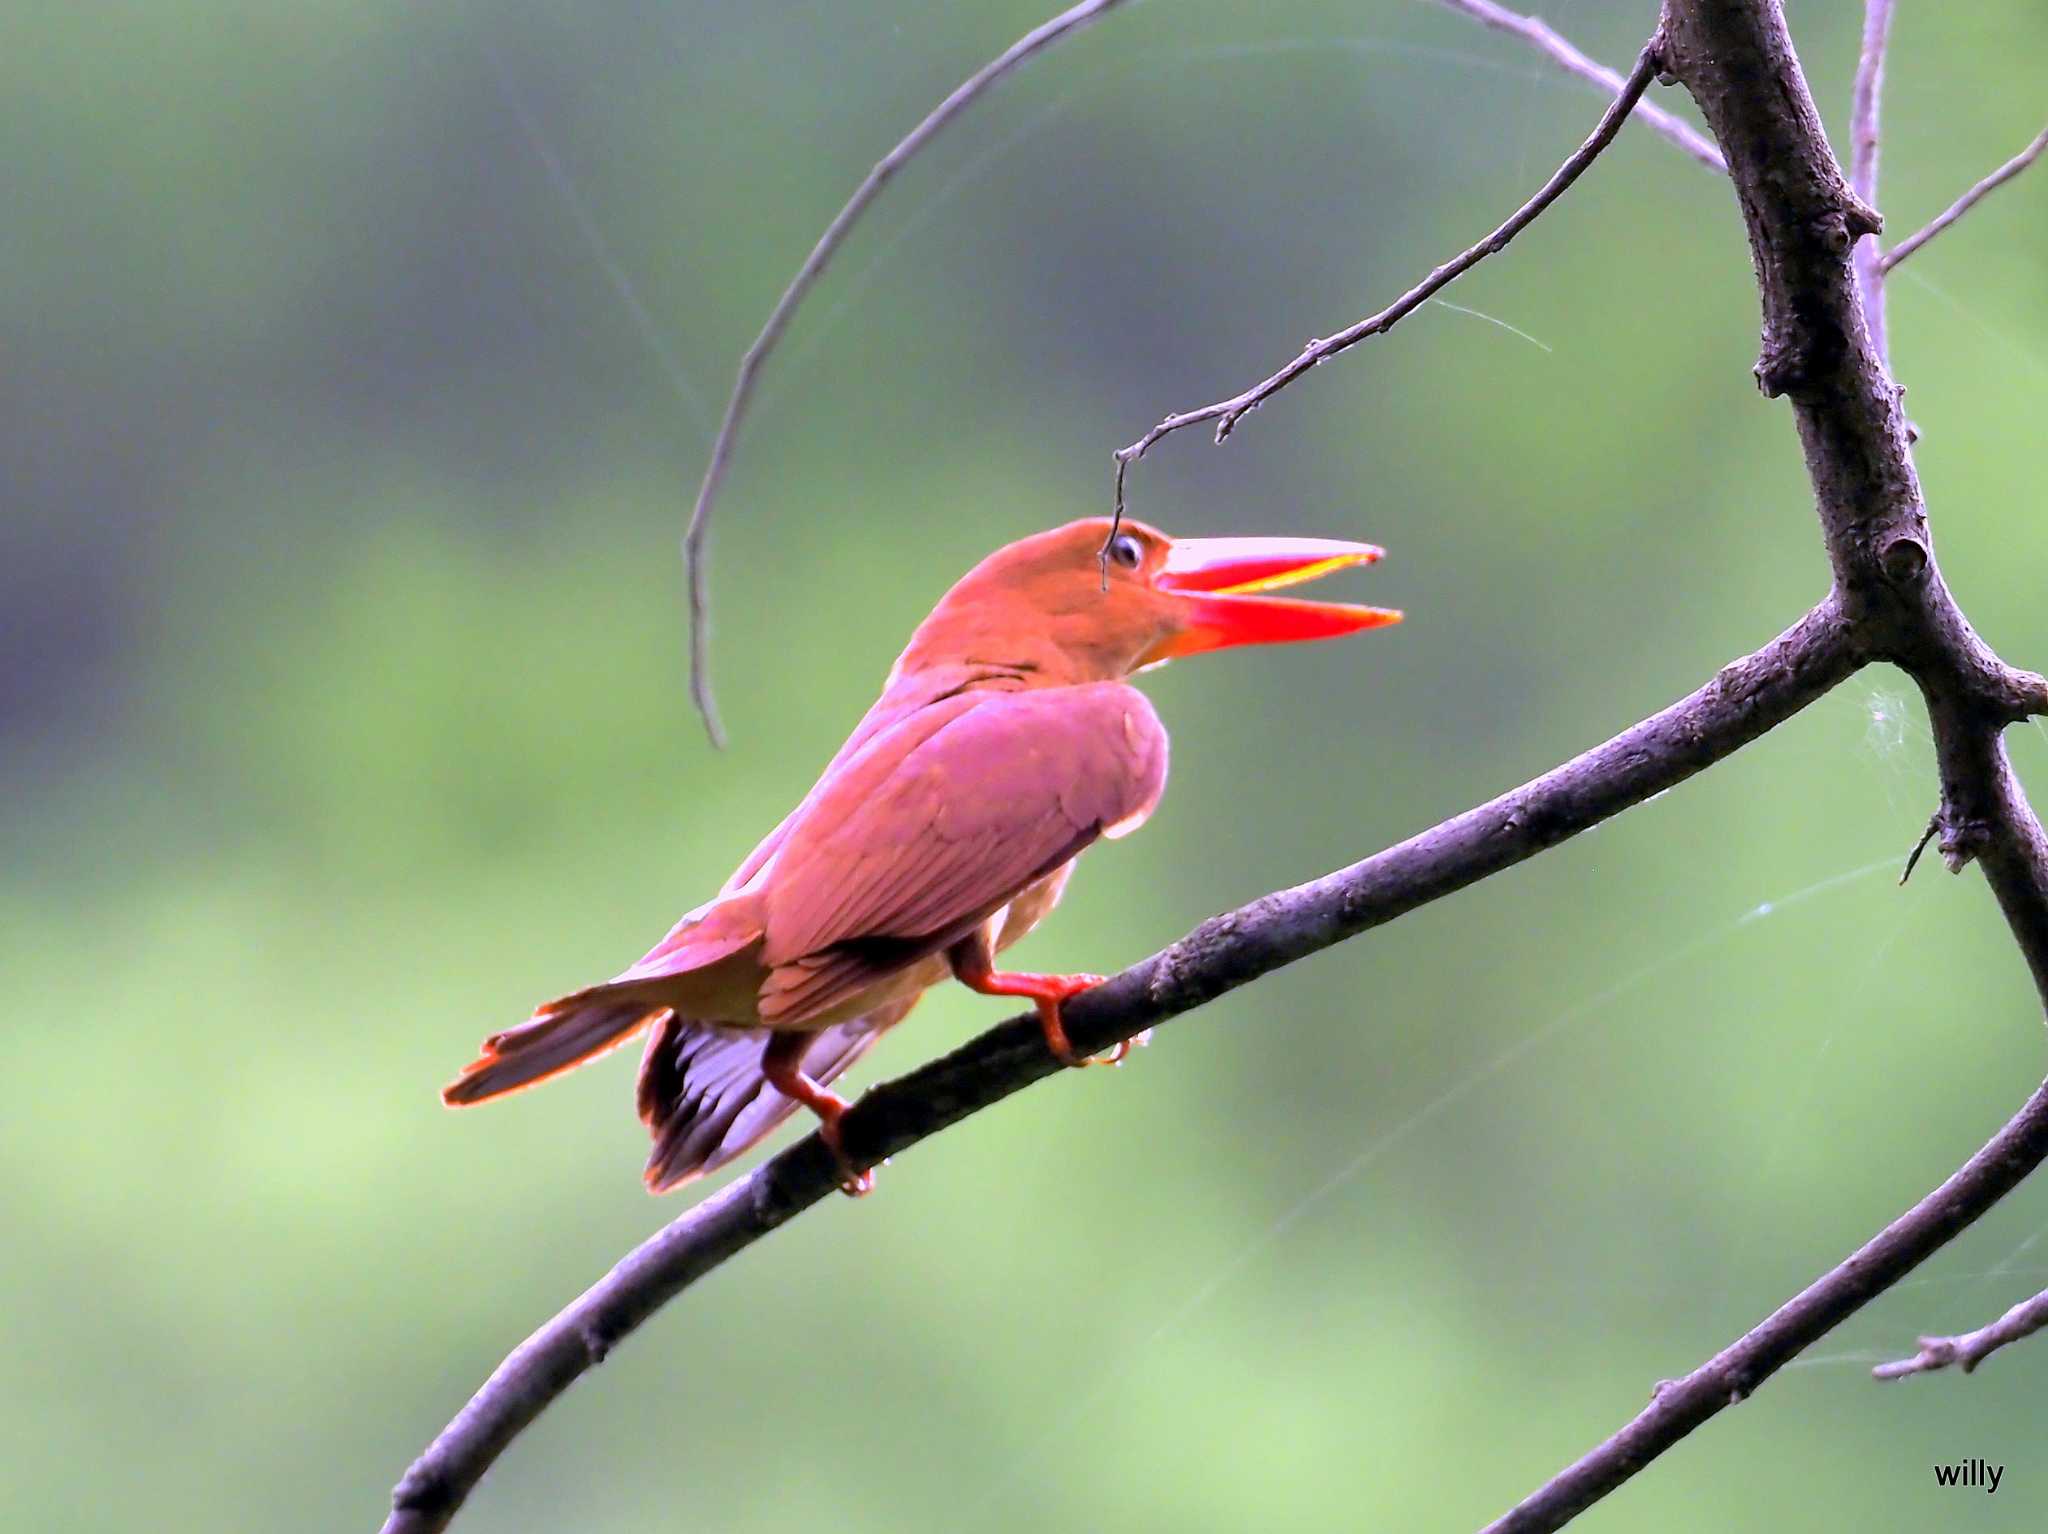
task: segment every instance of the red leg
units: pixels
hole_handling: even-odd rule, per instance
[[[1128,1040],[1120,1042],[1108,1057],[1086,1057],[1077,1053],[1066,1035],[1060,1015],[1061,1002],[1102,983],[1104,977],[1092,974],[1066,975],[995,971],[980,954],[962,947],[952,954],[955,976],[970,989],[984,995],[1029,998],[1036,1003],[1049,1051],[1068,1067],[1117,1064],[1125,1058],[1131,1046]]]
[[[853,1168],[845,1155],[839,1138],[839,1122],[849,1105],[847,1100],[821,1085],[801,1069],[801,1061],[814,1036],[804,1032],[786,1031],[773,1034],[763,1053],[761,1072],[771,1086],[811,1110],[820,1121],[819,1134],[838,1160],[843,1174],[840,1190],[850,1197],[860,1197],[873,1190],[874,1173]]]

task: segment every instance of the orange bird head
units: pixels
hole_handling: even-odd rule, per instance
[[[983,666],[1020,672],[1030,686],[1052,686],[1119,679],[1172,658],[1240,645],[1331,638],[1400,622],[1399,610],[1310,601],[1267,594],[1384,555],[1375,545],[1327,539],[1274,537],[1176,539],[1127,517],[1103,555],[1110,519],[1090,517],[1010,544],[983,560],[951,589],[918,629],[897,664],[897,674],[932,666]]]

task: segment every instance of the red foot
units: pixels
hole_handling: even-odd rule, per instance
[[[801,1059],[813,1036],[806,1033],[782,1033],[773,1037],[763,1053],[762,1074],[772,1087],[810,1109],[819,1118],[819,1136],[834,1154],[842,1173],[840,1191],[850,1197],[861,1197],[872,1191],[875,1183],[873,1172],[855,1167],[844,1152],[840,1137],[840,1120],[849,1106],[848,1101],[821,1085],[801,1069]]]
[[[1036,1003],[1048,1049],[1063,1065],[1076,1068],[1094,1065],[1115,1065],[1128,1056],[1130,1041],[1120,1042],[1106,1058],[1079,1055],[1067,1037],[1059,1012],[1062,1002],[1103,982],[1103,976],[1091,974],[1063,975],[992,971],[979,975],[963,974],[958,977],[979,994],[1028,998]]]

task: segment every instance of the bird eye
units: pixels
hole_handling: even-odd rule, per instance
[[[1143,550],[1138,540],[1129,534],[1122,534],[1113,540],[1109,550],[1110,558],[1119,565],[1127,569],[1137,569],[1142,562]]]

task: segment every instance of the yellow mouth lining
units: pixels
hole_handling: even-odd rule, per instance
[[[1308,563],[1299,567],[1227,586],[1214,588],[1212,594],[1219,595],[1251,594],[1283,588],[1311,581],[1345,567],[1370,562],[1370,556],[1362,554],[1341,554]]]

